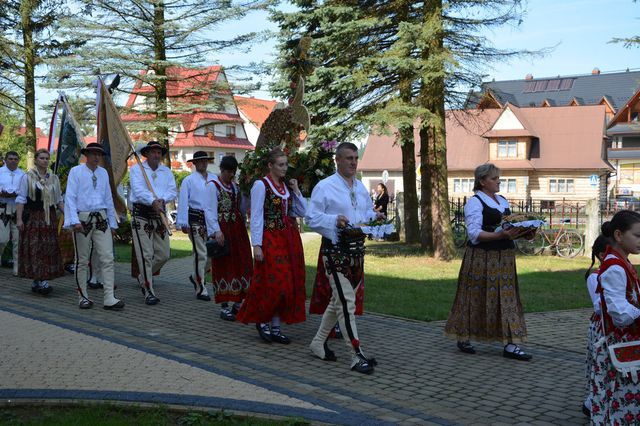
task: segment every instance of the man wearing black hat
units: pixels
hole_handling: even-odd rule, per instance
[[[88,265],[93,249],[99,259],[98,266],[101,270],[104,292],[103,307],[108,310],[124,308],[124,302],[115,298],[114,293],[114,262],[112,236],[112,231],[118,228],[113,200],[107,171],[98,165],[106,151],[97,143],[91,143],[80,151],[86,158],[86,163],[73,167],[69,172],[65,197],[65,216],[64,227],[72,229],[75,252],[75,278],[79,299],[79,309],[89,309],[94,305],[87,294],[87,275]]]
[[[160,300],[156,296],[153,286],[153,277],[170,258],[170,244],[168,230],[163,221],[161,215],[166,213],[166,203],[175,200],[177,192],[175,179],[170,169],[161,164],[162,157],[168,150],[156,141],[151,141],[139,151],[147,159],[140,165],[134,165],[130,170],[130,184],[131,188],[130,201],[133,206],[132,211],[132,224],[133,242],[140,273],[139,278],[146,305],[156,305]]]
[[[195,167],[194,171],[181,182],[178,211],[176,226],[188,234],[193,246],[194,270],[189,279],[194,287],[197,299],[207,301],[211,300],[205,285],[205,270],[207,259],[206,245],[207,233],[205,214],[206,185],[214,179],[215,175],[207,171],[207,165],[215,159],[204,151],[197,151],[188,162],[192,162]]]

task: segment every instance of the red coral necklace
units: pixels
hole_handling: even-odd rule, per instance
[[[270,174],[268,176],[267,174],[267,178],[272,184],[273,188],[275,188],[277,192],[281,195],[285,195],[286,193],[284,182],[281,181],[281,183],[279,187],[272,178]]]

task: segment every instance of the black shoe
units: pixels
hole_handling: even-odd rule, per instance
[[[476,353],[475,348],[468,342],[470,341],[458,341],[457,344],[458,349],[463,353],[474,354]]]
[[[96,290],[97,289],[103,289],[104,285],[100,282],[96,282],[96,283],[88,281],[87,280],[87,284],[88,288]]]
[[[508,358],[524,361],[528,361],[532,359],[532,355],[528,354],[523,351],[522,351],[520,347],[516,345],[513,345],[517,347],[515,347],[514,351],[510,352],[506,350],[506,345],[504,350],[503,351],[503,357]]]
[[[337,358],[335,354],[329,347],[327,343],[326,341],[324,344],[325,357],[322,360],[334,362],[337,361]]]
[[[236,319],[236,317],[231,310],[227,308],[223,308],[220,312],[220,318],[227,321],[235,321]]]
[[[145,298],[145,304],[148,305],[155,305],[159,303],[160,301],[161,300],[152,294],[150,292]]]
[[[351,370],[364,374],[368,375],[374,373],[374,364],[369,360],[362,355],[358,355],[358,360],[356,364],[351,367]]]
[[[199,300],[207,301],[211,301],[211,297],[209,295],[203,294],[199,294],[195,297]]]
[[[258,323],[256,323],[256,328],[261,338],[266,342],[270,343],[272,342],[271,337],[269,326],[265,324],[264,328]]]
[[[36,291],[40,294],[42,295],[46,295],[50,294],[53,290],[53,289],[48,283],[48,281],[44,280],[39,282],[39,285]]]
[[[103,309],[108,310],[119,310],[123,308],[124,308],[125,304],[122,300],[119,300],[116,304],[108,306],[103,306]]]
[[[91,309],[93,306],[93,302],[87,299],[84,299],[79,302],[79,308],[82,309]]]
[[[73,264],[68,264],[64,266],[64,270],[69,273],[72,274],[76,273],[75,272],[75,265]]]
[[[287,345],[291,343],[291,340],[287,337],[281,333],[276,334],[272,333],[271,334],[271,340],[274,342],[283,344]]]
[[[587,408],[586,404],[583,403],[582,408],[582,412],[585,416],[590,418],[591,416],[591,412],[589,408]]]

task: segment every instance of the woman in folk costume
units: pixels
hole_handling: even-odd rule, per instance
[[[208,235],[213,238],[221,245],[229,244],[229,256],[211,259],[211,271],[215,296],[215,302],[221,304],[220,318],[229,321],[235,321],[241,303],[248,291],[253,273],[253,266],[250,243],[245,225],[245,220],[242,203],[242,196],[237,185],[233,182],[238,166],[237,160],[232,156],[224,156],[220,163],[220,175],[207,183],[207,195],[212,199],[206,203],[205,214]],[[230,309],[229,303],[234,303]]]
[[[460,351],[473,355],[476,351],[469,340],[499,341],[504,344],[503,357],[526,361],[531,360],[531,355],[525,353],[517,344],[526,340],[526,327],[519,292],[515,259],[515,246],[513,240],[531,232],[526,229],[514,227],[504,230],[496,231],[502,220],[503,216],[511,214],[508,201],[503,197],[496,194],[500,191],[500,171],[495,165],[488,163],[475,168],[474,194],[464,206],[465,220],[469,238],[469,243],[465,251],[458,279],[457,293],[445,327],[445,334],[457,339],[457,346]]]
[[[637,349],[640,344],[640,285],[635,267],[628,260],[629,254],[640,254],[640,213],[624,210],[615,214],[610,222],[605,222],[602,226],[602,234],[610,240],[600,269],[597,291],[601,296],[602,324],[595,339],[591,407],[591,424],[602,424],[623,425],[640,423],[640,358]],[[617,360],[630,364],[630,372],[620,372],[614,367],[609,350],[611,345],[634,341],[638,344],[616,354]]]
[[[16,200],[17,218],[16,223],[20,232],[19,255],[19,265],[18,276],[33,279],[32,291],[44,295],[48,294],[53,290],[47,281],[62,276],[64,272],[60,252],[58,239],[56,207],[62,212],[64,208],[59,178],[48,169],[50,155],[47,149],[38,149],[35,154],[35,167],[27,172],[21,181]]]
[[[254,275],[248,294],[237,316],[238,320],[244,323],[255,322],[261,338],[266,341],[286,344],[290,343],[290,339],[281,333],[280,321],[290,324],[305,321],[305,270],[303,249],[298,229],[294,217],[302,217],[305,213],[305,201],[301,194],[296,179],[290,179],[288,188],[283,180],[288,168],[287,157],[279,148],[270,151],[267,158],[269,173],[255,182],[251,190],[251,239],[254,255]]]
[[[607,247],[610,243],[609,239],[603,235],[599,235],[595,240],[592,247],[592,262],[585,274],[585,278],[589,295],[592,301],[594,311],[590,319],[590,324],[587,337],[586,371],[587,387],[586,396],[582,410],[586,416],[590,416],[591,405],[591,392],[594,376],[594,362],[593,355],[596,342],[602,335],[597,332],[601,325],[601,309],[600,294],[597,293],[598,277],[600,273],[600,269],[592,270],[597,258],[600,267],[604,257]]]

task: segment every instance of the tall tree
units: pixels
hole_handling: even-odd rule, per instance
[[[164,143],[168,143],[170,132],[179,122],[171,114],[189,112],[195,110],[214,110],[227,100],[222,94],[229,94],[229,86],[224,80],[211,90],[218,93],[209,94],[210,87],[202,84],[210,70],[204,69],[199,73],[197,67],[215,62],[221,58],[214,57],[225,50],[245,48],[262,37],[262,33],[250,32],[229,37],[223,40],[211,39],[211,31],[222,25],[245,17],[252,12],[264,9],[271,4],[272,0],[258,0],[236,4],[229,0],[125,0],[115,3],[109,0],[79,0],[84,6],[86,14],[64,21],[65,27],[75,39],[81,40],[86,44],[71,55],[51,62],[53,69],[50,84],[63,87],[80,89],[90,87],[99,74],[120,74],[124,80],[119,88],[119,92],[131,92],[133,86],[138,96],[146,97],[144,113],[151,115],[145,123],[140,123],[136,130],[145,130]],[[170,73],[171,67],[197,68],[194,72],[184,73]],[[175,94],[172,100],[167,89],[169,85],[185,89]],[[139,90],[142,86],[152,89],[147,91]]]
[[[449,259],[453,252],[447,189],[445,107],[454,108],[462,106],[470,87],[480,84],[488,65],[495,61],[532,53],[527,51],[510,51],[493,48],[483,34],[487,30],[522,20],[521,0],[450,0],[444,6],[442,0],[427,0],[420,2],[401,0],[322,1],[299,0],[294,2],[300,10],[290,13],[275,13],[274,18],[281,26],[283,40],[293,39],[307,33],[314,37],[314,56],[320,60],[315,74],[309,80],[307,105],[314,116],[312,137],[338,136],[346,137],[368,131],[373,123],[383,129],[393,126],[397,129],[397,141],[402,147],[404,184],[412,191],[411,183],[415,181],[414,126],[419,130],[421,170],[421,245],[441,259]]]
[[[69,15],[65,0],[5,0],[2,4],[0,15],[0,28],[2,32],[0,39],[0,105],[23,114],[26,129],[25,140],[28,154],[32,159],[36,144],[36,109],[35,105],[36,93],[37,68],[47,59],[67,54],[70,48],[78,45],[78,41],[60,38],[58,21],[62,15]]]

